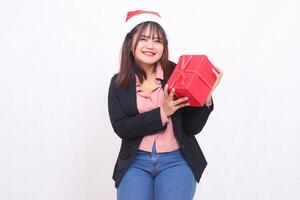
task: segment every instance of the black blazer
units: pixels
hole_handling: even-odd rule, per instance
[[[108,100],[109,117],[115,133],[122,139],[122,143],[113,173],[113,178],[115,182],[115,188],[119,186],[120,182],[126,171],[134,159],[136,151],[144,136],[153,134],[167,127],[162,125],[160,112],[160,108],[156,108],[150,111],[143,113],[138,113],[136,98],[136,84],[133,80],[129,87],[124,88],[116,87],[115,81],[117,74],[112,77],[109,89]],[[196,181],[199,182],[202,174],[207,164],[206,160],[195,137],[203,128],[210,114],[213,109],[214,105],[208,107],[204,105],[203,107],[185,107],[178,110],[171,116],[175,136],[179,142],[185,159],[193,172]],[[163,88],[168,80],[162,80]]]

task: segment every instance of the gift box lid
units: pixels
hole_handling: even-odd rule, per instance
[[[212,88],[214,83],[215,83],[216,79],[215,75],[211,72],[213,67],[216,71],[217,70],[209,60],[207,56],[205,55],[181,55],[178,62],[172,74],[174,74],[173,78],[170,79],[173,79],[175,75],[177,77],[175,81],[171,81],[172,83],[168,86],[172,87],[175,83],[175,82],[179,80],[184,81],[185,77],[185,73],[193,73],[197,75],[203,82],[205,84],[210,88]]]

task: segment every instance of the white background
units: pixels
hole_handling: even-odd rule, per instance
[[[204,129],[197,137],[208,163],[196,192],[195,199],[212,200],[296,200],[300,199],[300,147],[299,102],[300,92],[299,85],[300,63],[299,59],[300,45],[300,5],[297,0],[237,0],[219,1],[215,0],[199,1],[142,1],[50,0],[1,0],[0,5],[0,180],[0,200],[86,200],[115,199],[114,183],[111,178],[112,172],[120,145],[120,140],[113,131],[109,122],[107,106],[107,94],[110,78],[118,69],[120,47],[123,39],[122,28],[127,10],[147,9],[160,11],[166,23],[166,29],[170,43],[171,59],[176,62],[180,54],[206,54],[214,64],[224,71],[223,80],[213,94],[215,107]]]

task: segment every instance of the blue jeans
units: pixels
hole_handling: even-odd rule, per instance
[[[138,150],[136,154],[135,159],[123,177],[117,191],[117,199],[120,200],[192,200],[195,193],[196,183],[194,176],[190,168],[184,159],[180,150],[176,150],[171,152],[161,153],[156,153],[155,145],[153,145],[152,152],[149,152]]]

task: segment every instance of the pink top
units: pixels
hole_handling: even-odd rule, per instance
[[[151,152],[154,141],[156,142],[156,150],[158,153],[174,151],[180,148],[180,146],[177,140],[174,135],[173,126],[171,118],[167,117],[162,108],[160,108],[161,118],[163,126],[167,123],[167,127],[164,131],[160,131],[155,134],[144,137],[139,147],[140,150]],[[157,65],[156,70],[156,82],[157,86],[148,94],[143,91],[140,83],[137,77],[136,80],[137,106],[139,113],[146,112],[161,106],[163,102],[164,98],[164,94],[163,89],[161,84],[161,80],[163,80],[163,73],[161,65]]]

